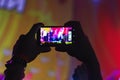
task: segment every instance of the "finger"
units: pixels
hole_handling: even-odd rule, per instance
[[[20,35],[19,39],[24,39],[25,35],[21,34],[23,35]]]
[[[76,30],[75,31],[76,33],[81,35],[82,34],[83,35],[84,34],[80,23],[79,21],[69,21],[65,23],[64,26],[69,26],[74,27],[72,28]]]
[[[79,26],[80,28],[81,25],[79,21],[69,21],[64,24],[66,26],[70,26],[76,28]]]
[[[62,39],[61,44],[57,45],[55,48],[56,51],[65,52],[66,52],[66,44],[64,40],[63,41]]]
[[[41,26],[45,26],[44,25],[43,23],[36,23],[36,25],[35,23],[27,34],[28,36],[29,34],[32,38],[33,35],[34,38],[35,34],[36,32],[37,34],[37,32]]]
[[[51,51],[51,48],[46,46],[41,46],[37,47],[37,54],[42,53],[48,52]]]
[[[62,47],[55,47],[55,50],[58,51],[62,52],[66,52],[66,49]]]
[[[37,52],[35,53],[40,54],[38,53],[43,53],[51,51],[51,50],[50,46],[42,45],[37,45],[36,50]]]

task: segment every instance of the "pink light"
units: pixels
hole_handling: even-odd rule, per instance
[[[30,74],[27,74],[23,80],[32,80],[33,73],[32,75],[32,73],[28,73]]]

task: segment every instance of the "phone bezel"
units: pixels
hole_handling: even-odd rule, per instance
[[[41,44],[40,40],[41,38],[40,33],[40,29],[39,29],[37,33],[37,42],[39,45],[52,46],[56,46],[61,44],[63,43],[49,43]],[[40,28],[43,28],[41,27],[45,28],[49,27],[47,28],[51,27],[56,28],[64,27],[68,27],[72,28],[72,43],[71,44],[73,44],[74,40],[74,35],[75,37],[74,33],[75,29],[74,31],[73,27],[69,26],[41,26]],[[69,44],[65,44],[68,45],[69,45]]]

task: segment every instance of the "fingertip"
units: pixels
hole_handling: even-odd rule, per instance
[[[37,23],[33,25],[31,29],[31,32],[37,32],[40,27],[45,25],[42,23]]]
[[[34,26],[37,27],[44,26],[44,24],[39,22],[40,23],[37,23],[33,24],[33,28]]]
[[[56,51],[65,52],[66,52],[66,50],[65,46],[61,46],[63,45],[59,46],[56,46],[55,49]]]
[[[68,26],[73,26],[74,28],[75,25],[79,25],[80,26],[81,25],[79,21],[78,21],[71,20],[67,22],[63,25]]]
[[[30,30],[27,34],[27,35],[32,34],[38,33],[37,32],[41,26],[45,26],[44,25],[43,23],[35,23],[37,24],[33,24],[32,28]]]
[[[23,34],[22,35],[21,34],[19,38],[20,40],[25,38],[25,35]]]
[[[43,46],[39,47],[40,54],[41,53],[43,53],[51,51],[51,48],[46,46]]]

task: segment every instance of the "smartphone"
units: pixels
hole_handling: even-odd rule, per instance
[[[68,45],[73,43],[73,31],[72,27],[68,26],[41,26],[41,27],[38,32],[37,35],[37,39],[39,44],[41,45],[45,45],[45,44],[53,46],[58,45],[63,43],[61,42],[63,42]]]

